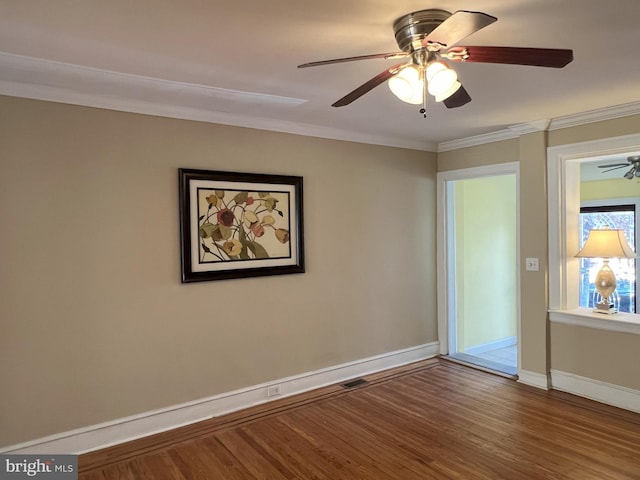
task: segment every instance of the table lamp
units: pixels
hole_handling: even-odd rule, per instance
[[[602,229],[594,229],[590,230],[588,237],[583,247],[575,257],[590,258],[603,258],[603,263],[602,267],[597,274],[595,281],[595,286],[601,298],[597,303],[594,312],[602,313],[606,314],[617,313],[612,301],[612,296],[616,288],[616,278],[614,273],[609,266],[609,258],[634,258],[637,256],[628,243],[623,230],[606,228]]]

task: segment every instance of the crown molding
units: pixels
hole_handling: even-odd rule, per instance
[[[220,88],[128,74],[0,52],[0,94],[5,95],[142,114],[220,124],[345,141],[426,151],[436,151],[437,145],[432,142],[374,135],[334,128],[263,117],[259,113],[263,106],[273,110],[286,111],[307,102],[302,99]],[[251,115],[229,113],[235,110],[247,110],[247,106],[251,106]]]
[[[439,143],[437,150],[439,152],[454,150],[490,143],[517,138],[519,134],[509,129],[505,129],[497,131],[464,138]]]
[[[234,90],[128,74],[0,52],[0,94],[5,95],[143,114],[220,124],[315,137],[425,151],[441,152],[517,138],[522,135],[545,130],[555,130],[628,116],[640,114],[640,101],[563,116],[518,124],[493,132],[439,143],[395,137],[387,137],[264,117],[259,114],[261,107],[284,111],[306,103],[305,99]],[[251,116],[229,112],[252,105]]]
[[[530,133],[555,130],[635,115],[640,115],[640,102],[632,102],[625,104],[614,106],[548,119],[543,119],[510,126],[506,129],[470,137],[439,143],[437,151],[440,152],[475,146],[515,138]]]
[[[551,120],[545,119],[509,126],[505,129],[497,131],[445,142],[441,142],[438,146],[438,152],[453,150],[506,140],[517,138],[522,135],[547,130]]]
[[[514,132],[518,136],[547,130],[549,126],[551,121],[547,119],[540,120],[509,126],[508,129]]]
[[[556,130],[618,118],[640,114],[640,101],[614,106],[606,107],[599,109],[558,117],[551,120],[549,130]]]

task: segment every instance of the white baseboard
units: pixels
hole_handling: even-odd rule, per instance
[[[548,375],[521,369],[518,372],[518,382],[531,386],[546,390],[550,389],[550,383]]]
[[[514,346],[517,342],[517,338],[514,336],[512,336],[478,345],[473,346],[465,349],[463,353],[471,355],[476,355],[499,349]]]
[[[50,453],[65,454],[80,454],[169,430],[231,412],[340,382],[346,380],[437,356],[439,352],[439,342],[434,342],[358,360],[257,385],[162,409],[147,412],[42,438],[16,445],[0,448],[0,453],[46,454]],[[280,395],[270,397],[267,392],[276,385],[280,387]]]
[[[596,401],[628,410],[640,413],[640,390],[636,390],[621,386],[607,383],[589,378],[580,376],[566,372],[555,370],[551,370],[552,385],[554,389],[591,399]]]

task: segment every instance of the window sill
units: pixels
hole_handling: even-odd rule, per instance
[[[633,334],[640,335],[640,314],[618,313],[609,315],[592,312],[591,309],[583,308],[578,308],[571,310],[549,310],[549,317],[551,322],[585,327],[609,331],[629,333]]]

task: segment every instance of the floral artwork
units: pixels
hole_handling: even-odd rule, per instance
[[[304,273],[302,226],[302,178],[290,176],[179,169],[182,278],[183,283],[288,273]]]
[[[199,211],[200,262],[212,262],[259,259],[290,256],[290,230],[288,214],[289,195],[285,192],[259,192],[198,189]]]

